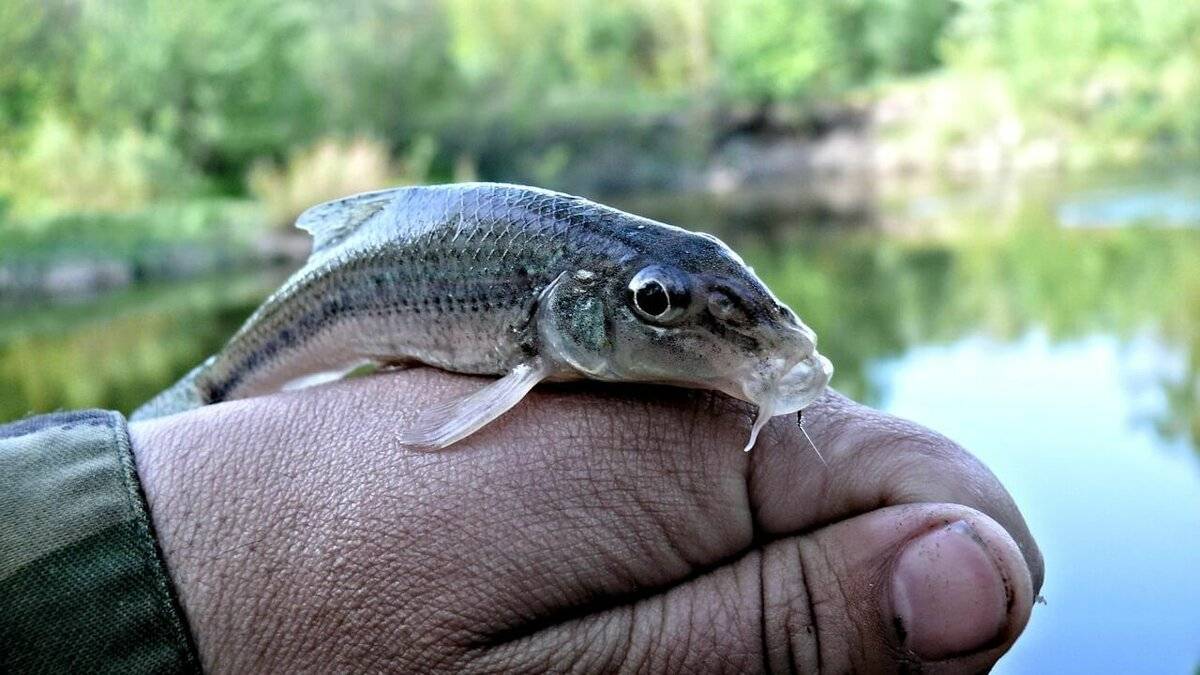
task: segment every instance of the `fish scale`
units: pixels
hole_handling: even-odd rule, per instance
[[[410,187],[360,194],[316,206],[304,213],[296,224],[315,236],[310,260],[260,306],[222,349],[135,412],[137,420],[336,378],[362,364],[422,363],[457,372],[504,376],[492,385],[462,399],[431,406],[407,434],[410,444],[442,447],[474,431],[516,403],[538,380],[579,378],[655,382],[717,389],[759,404],[762,411],[793,412],[820,393],[832,371],[815,350],[815,335],[775,298],[732,251],[718,240],[629,214],[577,197],[524,186],[477,183],[457,185]],[[682,314],[651,316],[633,300],[648,289],[665,292],[669,285]],[[725,310],[719,320],[707,308],[716,296],[739,299],[713,306],[750,308],[737,317]]]
[[[526,322],[538,293],[560,270],[561,249],[550,242],[535,249],[528,246],[540,237],[567,236],[583,227],[587,209],[547,209],[545,203],[560,200],[562,196],[487,186],[475,188],[413,188],[408,191],[410,223],[389,223],[394,232],[379,224],[365,223],[364,242],[319,265],[306,265],[269,299],[217,357],[192,379],[206,403],[262,392],[312,372],[350,367],[343,356],[350,354],[356,360],[419,361],[471,373],[500,374],[510,368],[528,336],[516,328]],[[324,333],[369,314],[388,320],[382,331],[364,327],[339,349],[287,360],[287,354],[302,350],[300,345],[279,338],[280,334],[307,335],[305,342],[319,341]],[[357,289],[345,307],[322,305],[334,289]],[[466,297],[487,297],[488,312],[464,303]],[[541,273],[532,278],[514,273],[514,262]],[[559,222],[537,222],[549,212],[560,215]],[[137,416],[149,415],[156,406],[147,406]],[[414,299],[425,307],[422,317]]]

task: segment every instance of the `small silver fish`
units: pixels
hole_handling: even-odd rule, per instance
[[[223,349],[133,413],[133,420],[162,416],[213,403],[310,385],[338,378],[365,364],[423,363],[454,372],[503,376],[474,393],[427,407],[414,425],[398,433],[403,445],[428,449],[443,448],[469,435],[512,408],[539,381],[580,379],[656,383],[717,390],[759,406],[746,451],[771,416],[796,413],[822,395],[833,371],[830,362],[816,351],[816,334],[774,296],[735,252],[716,238],[646,219],[574,196],[518,185],[476,183],[399,188],[361,194],[312,207],[296,223],[314,236],[309,261],[259,307]]]

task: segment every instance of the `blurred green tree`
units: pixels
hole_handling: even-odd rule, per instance
[[[112,209],[193,193],[245,194],[248,169],[261,160],[278,163],[306,148],[363,137],[378,139],[392,154],[405,155],[433,143],[432,176],[457,174],[543,181],[580,173],[579,166],[630,167],[630,183],[653,184],[654,176],[704,152],[723,111],[771,102],[802,113],[813,104],[860,100],[894,82],[919,89],[932,73],[957,94],[928,100],[968,102],[940,116],[913,115],[908,125],[944,125],[925,136],[960,144],[1017,114],[1023,130],[1097,149],[1160,146],[1200,152],[1200,4],[1166,0],[583,0],[566,4],[555,0],[364,0],[352,3],[270,0],[10,0],[0,5],[0,202],[13,204],[14,211]],[[109,194],[101,195],[104,175],[116,176]],[[994,90],[974,95],[985,80]]]

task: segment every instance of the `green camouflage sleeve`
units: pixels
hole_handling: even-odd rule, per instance
[[[198,672],[198,659],[155,540],[145,499],[135,471],[125,419],[119,414],[100,410],[44,415],[0,426],[0,672],[110,672],[131,673]]]

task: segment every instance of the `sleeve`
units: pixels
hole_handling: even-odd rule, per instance
[[[40,416],[0,426],[0,672],[95,672],[152,673],[199,672],[199,660],[155,539],[145,499],[135,471],[126,422],[118,412],[81,411]]]

